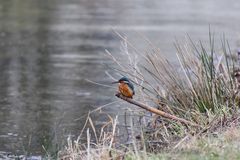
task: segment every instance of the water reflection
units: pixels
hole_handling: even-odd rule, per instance
[[[61,8],[58,3],[52,1],[45,4],[39,1],[27,1],[19,3],[12,1],[1,1],[1,39],[1,50],[0,67],[1,73],[0,82],[1,90],[0,95],[1,99],[0,136],[0,150],[5,151],[11,151],[15,153],[22,154],[26,151],[29,153],[40,154],[44,152],[42,146],[43,144],[46,149],[51,148],[51,142],[58,138],[59,143],[61,143],[60,138],[66,138],[67,134],[77,134],[82,126],[82,122],[74,122],[75,119],[85,114],[96,105],[105,103],[110,100],[109,95],[104,94],[100,94],[101,89],[94,85],[88,83],[83,79],[88,78],[96,79],[98,76],[100,81],[104,81],[104,68],[101,63],[105,59],[98,54],[105,49],[100,39],[104,39],[105,42],[112,41],[113,36],[109,34],[89,32],[82,31],[77,34],[71,32],[71,30],[63,32],[54,29],[53,25],[59,23],[58,19],[63,11],[69,11],[73,8]],[[64,24],[67,22],[59,22]]]
[[[130,41],[142,51],[149,46],[133,31],[138,31],[153,41],[155,45],[160,47],[166,56],[173,59],[174,52],[173,43],[175,37],[182,38],[187,31],[193,38],[208,39],[208,24],[212,24],[217,33],[225,32],[231,37],[230,42],[236,42],[238,38],[239,17],[240,5],[234,1],[230,2],[218,1],[219,6],[213,1],[194,2],[190,0],[176,1],[154,0],[150,2],[125,0],[121,1],[103,0],[73,0],[69,1],[57,0],[46,1],[28,0],[21,1],[7,0],[0,0],[0,87],[0,151],[9,151],[22,154],[26,151],[35,154],[40,154],[44,152],[42,145],[50,148],[49,141],[57,141],[51,137],[65,139],[68,134],[78,134],[82,126],[83,121],[73,121],[93,109],[97,105],[101,105],[114,100],[114,90],[100,87],[85,81],[85,78],[104,83],[110,82],[103,72],[107,69],[102,63],[107,64],[111,66],[111,62],[103,55],[105,48],[117,54],[119,50],[119,40],[112,31],[112,27],[128,35]],[[107,111],[116,113],[117,107],[110,107]],[[230,8],[225,8],[227,2]]]

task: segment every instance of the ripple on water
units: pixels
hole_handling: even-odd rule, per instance
[[[53,58],[68,59],[96,59],[96,55],[81,55],[76,53],[76,54],[71,53],[73,54],[68,53],[70,54],[54,54],[50,56]]]
[[[76,92],[76,96],[85,97],[86,96],[90,96],[92,94],[89,92]]]
[[[31,156],[27,157],[23,155],[15,155],[9,152],[0,151],[0,159],[13,160],[17,160],[15,159],[20,160],[41,160],[43,159],[42,156]]]
[[[104,61],[103,57],[94,55],[82,55],[75,53],[70,54],[65,53],[67,54],[55,54],[51,55],[51,61],[54,67],[56,68],[60,68],[73,69],[79,67],[79,64],[83,65],[85,64],[89,66],[89,64],[102,64],[103,60]]]

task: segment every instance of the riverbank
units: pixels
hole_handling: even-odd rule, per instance
[[[118,142],[114,138],[115,133],[114,132],[116,126],[112,128],[112,132],[102,132],[103,137],[99,137],[98,142],[92,140],[89,127],[86,131],[88,138],[88,143],[80,143],[81,136],[76,140],[68,139],[68,143],[64,150],[60,151],[58,155],[58,159],[65,160],[71,159],[80,160],[90,159],[93,160],[124,160],[176,160],[180,159],[185,160],[202,160],[206,159],[215,160],[222,160],[229,159],[236,160],[240,158],[239,148],[240,146],[240,135],[239,120],[230,122],[229,126],[221,127],[217,129],[213,132],[209,132],[193,135],[189,133],[180,139],[175,140],[160,149],[153,151],[148,147],[154,147],[157,149],[156,145],[149,146],[151,138],[143,140],[137,139],[128,144],[116,145]],[[154,142],[161,144],[160,143],[160,140]],[[115,120],[114,122],[115,124],[110,125],[116,125]],[[146,138],[143,134],[142,136]]]
[[[232,127],[230,128],[226,128],[226,130],[221,133],[210,134],[206,136],[202,137],[193,137],[195,136],[186,137],[182,143],[177,147],[167,152],[163,152],[156,154],[148,154],[142,157],[147,157],[146,159],[151,160],[168,160],[166,159],[175,160],[179,160],[177,159],[186,160],[224,160],[228,159],[235,160],[240,159],[239,147],[240,145],[240,132],[239,128]],[[135,154],[131,154],[125,159],[133,160],[138,159],[136,155]],[[146,158],[139,158],[141,159],[145,159]]]

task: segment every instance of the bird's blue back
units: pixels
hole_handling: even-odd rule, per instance
[[[134,87],[132,83],[130,82],[129,81],[128,85],[131,89],[133,92],[133,96],[135,94]]]

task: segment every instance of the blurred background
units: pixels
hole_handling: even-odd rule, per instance
[[[117,57],[120,50],[120,38],[112,31],[114,30],[127,36],[128,40],[143,53],[149,47],[139,34],[144,35],[157,47],[161,48],[161,53],[171,60],[176,60],[175,53],[176,51],[173,44],[176,38],[180,42],[185,39],[186,34],[190,35],[193,40],[208,41],[209,24],[217,42],[224,32],[233,50],[239,46],[240,27],[240,2],[233,0],[203,0],[199,1],[185,0],[150,0],[146,1],[142,0],[45,0],[0,0],[0,120],[0,153],[41,155],[45,153],[43,146],[47,149],[53,147],[53,141],[66,140],[68,135],[77,136],[83,126],[84,120],[75,120],[97,107],[116,100],[114,95],[115,91],[111,88],[106,88],[90,83],[86,79],[105,84],[109,84],[112,80],[105,74],[114,64],[108,57],[104,56],[106,48]],[[106,113],[118,113],[121,107],[115,104],[105,108]],[[94,118],[98,119],[97,114]]]

